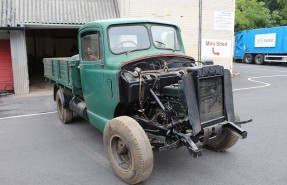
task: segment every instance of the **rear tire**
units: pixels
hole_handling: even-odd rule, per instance
[[[204,146],[206,148],[213,151],[219,152],[223,152],[228,149],[235,145],[237,142],[239,138],[238,136],[233,133],[229,130],[225,129],[223,129],[221,135],[215,138],[210,140],[209,143]],[[239,116],[237,115],[235,115],[235,122],[239,122],[240,120]],[[238,124],[237,126],[241,127],[242,126]]]
[[[262,54],[258,54],[254,57],[256,58],[254,59],[256,64],[261,65],[264,63],[264,56]]]
[[[138,122],[131,118],[127,116],[120,116],[109,121],[105,126],[103,137],[105,149],[108,158],[114,171],[117,175],[120,178],[124,181],[129,184],[136,184],[145,180],[149,177],[152,172],[153,168],[153,155],[151,146],[148,138],[146,134]]]
[[[243,59],[244,63],[250,64],[253,63],[253,55],[251,54],[245,54]]]
[[[64,108],[64,102],[62,102],[60,97],[61,95],[60,89],[59,91],[58,89],[56,96],[56,101],[58,113],[59,118],[62,123],[66,124],[71,122],[73,117],[73,112],[68,108]]]

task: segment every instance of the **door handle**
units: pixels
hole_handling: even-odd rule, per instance
[[[82,69],[82,65],[81,67],[80,65],[76,68],[81,69]]]

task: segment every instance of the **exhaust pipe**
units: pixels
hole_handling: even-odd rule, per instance
[[[73,98],[69,103],[69,107],[72,111],[76,113],[86,120],[90,120],[88,118],[86,105],[85,102],[80,100],[76,98]]]

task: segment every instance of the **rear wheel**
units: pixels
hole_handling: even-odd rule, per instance
[[[258,54],[254,57],[256,58],[254,59],[256,64],[261,65],[264,63],[264,56],[262,54]]]
[[[210,150],[218,152],[222,152],[230,148],[236,144],[239,138],[238,136],[233,133],[229,130],[225,129],[222,129],[222,134],[219,136],[215,138],[210,140],[208,144],[207,143],[204,147]],[[240,120],[239,116],[237,115],[235,115],[235,122],[239,122]],[[236,125],[240,127],[242,125]]]
[[[58,113],[60,121],[65,124],[71,122],[73,117],[73,112],[68,108],[64,108],[64,102],[62,102],[61,97],[60,99],[61,93],[59,89],[56,95],[56,101]]]
[[[243,61],[245,62],[243,63],[251,64],[253,61],[253,55],[251,54],[245,54],[244,57]]]
[[[108,122],[105,127],[103,135],[105,150],[108,158],[114,171],[121,179],[129,184],[136,184],[145,180],[149,177],[152,171],[153,167],[153,155],[151,146],[148,138],[146,134],[140,125],[133,119],[127,116],[122,116],[113,119]]]

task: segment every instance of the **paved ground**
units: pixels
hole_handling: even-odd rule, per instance
[[[248,138],[239,142],[227,152],[218,154],[204,149],[202,158],[195,159],[190,156],[185,148],[163,152],[154,152],[155,164],[153,174],[144,184],[194,184],[201,185],[210,184],[215,185],[228,184],[239,185],[244,184],[269,185],[285,185],[287,181],[287,137],[286,133],[287,127],[286,121],[287,101],[286,95],[287,87],[287,67],[263,66],[235,64],[233,69],[242,75],[233,79],[235,107],[243,120],[253,118],[254,122],[243,126],[249,133]],[[70,184],[124,184],[113,173],[103,151],[102,134],[88,123],[78,118],[72,124],[64,125],[59,122],[57,115],[50,111],[55,111],[55,106],[51,96],[21,97],[0,97],[0,184],[24,184],[35,185],[41,184],[45,185]],[[48,112],[51,113],[39,116],[21,117],[2,119],[8,116],[37,113]]]

